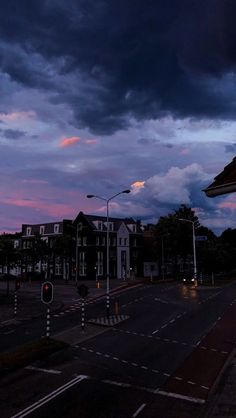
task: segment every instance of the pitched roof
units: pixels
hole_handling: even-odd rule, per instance
[[[114,225],[114,231],[117,231],[122,223],[125,223],[126,226],[134,224],[135,225],[136,223],[137,227],[137,232],[141,232],[137,222],[132,218],[120,218],[110,217],[109,215],[109,222],[112,222]],[[89,215],[82,212],[79,212],[79,213],[74,222],[75,224],[78,220],[79,216],[83,216],[94,230],[95,228],[95,226],[93,222],[97,221],[101,221],[104,223],[108,222],[107,221],[107,217],[105,216],[93,215]],[[104,231],[106,231],[106,228],[104,224]]]
[[[229,193],[236,192],[236,158],[235,156],[231,163],[224,167],[223,171],[218,174],[214,179],[213,183],[210,184],[207,188],[203,190],[206,194],[209,197],[213,197]]]

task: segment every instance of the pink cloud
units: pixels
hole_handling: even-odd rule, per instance
[[[236,208],[236,202],[226,201],[225,202],[221,202],[218,206],[220,208],[227,208],[233,210],[235,210]]]
[[[13,121],[25,119],[32,118],[34,118],[36,115],[34,111],[29,111],[25,112],[20,112],[4,113],[0,113],[0,120],[5,121]]]
[[[84,141],[86,144],[97,144],[98,141],[95,139],[88,139]]]
[[[22,207],[34,208],[38,211],[42,211],[46,213],[51,216],[55,216],[62,217],[69,216],[69,217],[73,216],[73,212],[74,212],[71,206],[65,204],[55,203],[51,203],[47,201],[35,200],[29,200],[22,198],[17,198],[11,197],[13,198],[1,199],[2,203],[8,204],[13,206]]]
[[[59,147],[64,148],[72,146],[82,140],[80,139],[82,138],[75,136],[73,137],[62,138],[60,142]]]
[[[180,155],[185,155],[189,154],[189,150],[190,151],[188,148],[184,148],[180,150]]]

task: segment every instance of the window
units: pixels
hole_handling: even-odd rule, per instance
[[[116,246],[116,237],[113,237],[112,240],[112,246]]]
[[[124,244],[126,247],[127,243],[127,238],[124,238]]]
[[[98,221],[97,226],[98,224],[98,229],[101,230],[103,230],[103,222],[102,221]]]
[[[80,221],[80,223],[78,223],[77,229],[78,231],[82,231],[83,227],[83,225]]]
[[[62,273],[62,268],[61,264],[57,263],[55,266],[55,275],[61,275]]]
[[[40,235],[43,235],[45,232],[45,226],[43,225],[40,226],[40,232],[39,230]]]
[[[85,237],[87,236],[83,237],[83,246],[86,246],[87,244],[87,237]]]
[[[26,232],[27,237],[28,236],[31,235],[32,228],[31,227],[27,227]]]
[[[19,248],[19,242],[20,241],[16,240],[14,242],[14,248]]]
[[[82,244],[82,239],[80,235],[77,240],[77,246],[81,246]]]
[[[85,252],[80,252],[79,255],[79,275],[82,276],[86,276],[87,272],[87,265],[85,257]]]
[[[113,231],[113,222],[109,222],[107,223],[108,222],[105,223],[106,229],[108,225],[109,231]]]
[[[104,237],[102,237],[102,245],[105,246],[106,244],[106,238]]]
[[[121,247],[122,243],[122,238],[119,238],[119,244]]]
[[[97,274],[98,276],[102,276],[103,274],[103,252],[99,251],[97,253],[97,261],[96,265],[97,269]]]
[[[59,224],[54,224],[54,233],[59,233]]]
[[[96,236],[96,245],[99,246],[100,244],[100,237],[98,236]]]

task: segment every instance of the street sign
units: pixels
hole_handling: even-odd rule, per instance
[[[53,300],[53,284],[49,281],[44,281],[46,282],[42,283],[41,290],[41,301],[46,304],[50,304]]]
[[[88,287],[86,285],[82,284],[79,286],[78,287],[78,291],[79,295],[83,298],[87,296],[88,294]]]
[[[207,236],[195,236],[195,240],[198,241],[206,241],[207,240]]]

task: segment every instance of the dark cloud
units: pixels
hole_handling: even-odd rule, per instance
[[[68,103],[74,112],[74,124],[79,127],[89,127],[91,131],[103,134],[107,134],[128,126],[129,120],[133,117],[139,120],[160,117],[171,113],[175,117],[217,118],[230,119],[235,117],[235,93],[232,87],[235,83],[236,45],[236,2],[232,0],[152,0],[145,2],[141,0],[100,1],[84,0],[41,0],[10,0],[3,4],[0,19],[1,56],[0,67],[13,79],[26,86],[47,89],[55,94],[51,99],[55,103]],[[60,82],[62,77],[67,79],[67,83]],[[227,90],[227,94],[221,93]]]
[[[17,129],[1,129],[0,132],[5,138],[10,139],[18,139],[24,136],[25,136],[25,132]]]

